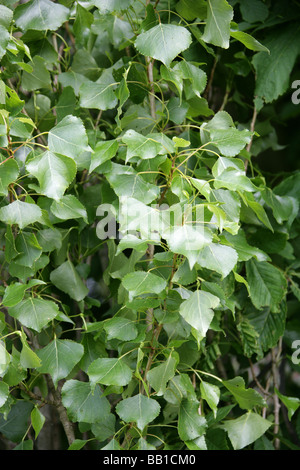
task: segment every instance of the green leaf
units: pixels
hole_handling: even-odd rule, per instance
[[[0,220],[6,223],[11,225],[16,224],[22,229],[29,225],[39,221],[42,216],[42,212],[40,208],[35,204],[19,201],[21,200],[16,200],[8,205],[1,208],[0,211]]]
[[[220,396],[220,390],[218,386],[209,383],[202,380],[201,381],[200,386],[201,398],[205,400],[206,401],[213,412],[215,417],[216,417],[217,410],[217,406],[219,402]]]
[[[298,24],[296,23],[293,25],[280,28],[280,31],[272,31],[267,37],[264,42],[270,53],[263,52],[259,52],[254,56],[252,60],[256,73],[256,80],[255,95],[259,96],[269,103],[275,100],[287,90],[290,82],[290,75],[295,63],[297,57],[299,53],[299,46],[300,32]]]
[[[110,405],[108,399],[102,396],[101,388],[98,385],[93,391],[89,382],[83,382],[76,380],[67,380],[63,386],[61,391],[62,397],[62,402],[66,409],[69,417],[74,422],[94,423],[103,421],[110,413]]]
[[[0,60],[5,55],[7,46],[10,38],[9,31],[8,33],[7,29],[0,24]]]
[[[13,17],[13,11],[9,8],[3,5],[0,5],[0,26],[2,26],[8,29],[12,21]]]
[[[96,170],[97,172],[97,168],[101,165],[107,161],[112,159],[116,154],[118,149],[118,144],[117,140],[107,140],[109,141],[97,142],[97,143],[93,153],[91,157],[91,162],[89,170],[89,174],[90,173]]]
[[[73,29],[75,34],[76,42],[85,46],[88,41],[90,33],[91,26],[94,21],[94,16],[87,9],[83,7],[78,3],[76,6],[76,18],[73,25]]]
[[[39,332],[52,320],[59,314],[59,310],[55,302],[50,301],[39,298],[29,298],[20,302],[20,303],[13,307],[9,308],[9,314],[20,321],[21,324],[38,332]]]
[[[22,86],[25,90],[30,91],[37,90],[43,88],[50,88],[51,84],[51,77],[49,72],[46,66],[45,60],[41,57],[35,56],[32,61],[29,62],[29,64],[32,68],[31,72],[24,71],[22,79]]]
[[[116,417],[114,414],[110,413],[105,415],[99,420],[99,421],[93,424],[92,425],[91,430],[94,435],[95,435],[96,439],[102,442],[108,438],[110,438],[115,434],[116,422]]]
[[[42,363],[41,367],[38,368],[38,371],[43,374],[51,374],[55,387],[59,381],[61,379],[65,379],[80,360],[84,353],[84,349],[82,345],[70,340],[62,340],[55,338],[47,346],[37,351],[37,356],[41,359]]]
[[[131,167],[126,165],[121,165],[113,163],[112,166],[112,170],[106,174],[107,179],[117,195],[118,197],[127,196],[132,197],[146,204],[150,203],[159,196],[159,189],[156,185],[148,183]]]
[[[55,250],[59,250],[61,248],[62,244],[62,234],[58,229],[52,228],[51,229],[47,229],[39,230],[36,235],[37,240],[43,251],[44,252],[51,252]]]
[[[179,1],[176,5],[176,10],[181,16],[187,20],[191,21],[198,17],[202,19],[206,18],[207,10],[207,6],[205,1],[203,0],[197,0],[191,4],[189,0],[179,0]]]
[[[173,59],[179,54],[190,46],[192,40],[191,35],[187,29],[181,26],[160,23],[160,24],[139,35],[135,42],[135,46],[141,54],[148,56],[161,61],[169,68]]]
[[[8,194],[8,186],[16,180],[19,175],[19,167],[17,163],[14,159],[9,159],[0,163],[0,195],[7,196]]]
[[[260,407],[266,406],[266,403],[262,396],[255,390],[250,388],[248,389],[245,388],[245,383],[242,377],[236,377],[233,379],[222,382],[225,386],[231,393],[239,404],[240,408],[250,410],[257,406],[262,406]]]
[[[15,257],[14,261],[18,264],[24,266],[31,267],[34,263],[42,254],[42,250],[38,243],[36,238],[34,234],[27,232],[23,231],[18,234],[15,241],[17,250],[19,254]]]
[[[185,86],[185,94],[187,99],[191,98],[194,94],[200,98],[200,93],[202,93],[206,87],[207,79],[206,73],[200,68],[185,60],[180,62],[175,65],[172,71],[179,72],[180,77],[185,80],[189,80],[190,82],[192,93],[189,90],[187,86]]]
[[[253,194],[249,193],[244,193],[245,198],[247,204],[256,215],[259,220],[269,229],[273,232],[273,228],[265,211],[263,206],[259,203],[255,201]]]
[[[284,276],[279,269],[267,262],[258,262],[251,258],[246,264],[247,279],[250,290],[250,295],[252,302],[256,308],[260,309],[261,307],[268,306],[270,307],[271,311],[275,312],[279,311],[279,305],[285,294],[287,287],[287,282]]]
[[[11,407],[9,412],[7,415],[1,414],[0,421],[0,432],[8,439],[14,442],[18,443],[22,440],[28,429],[28,420],[33,407],[32,403],[24,400],[17,400]]]
[[[35,432],[35,439],[37,438],[46,420],[44,416],[37,407],[34,407],[34,408],[31,413],[31,423],[33,428]]]
[[[0,376],[3,377],[3,376],[6,372],[11,359],[11,357],[9,353],[7,351],[5,345],[1,340],[0,343]]]
[[[237,262],[238,258],[236,251],[232,248],[228,246],[223,245],[216,243],[211,243],[205,247],[201,250],[197,259],[197,264],[208,269],[215,271],[221,274],[223,278],[227,276],[234,268]]]
[[[147,397],[141,394],[139,394],[132,397],[123,400],[117,404],[116,409],[117,414],[119,415],[121,419],[128,423],[135,422],[141,431],[145,428],[146,425],[155,420],[155,418],[159,415],[160,411],[160,407],[159,403],[155,400]]]
[[[1,381],[0,384],[0,407],[2,407],[5,403],[7,400],[9,396],[9,387],[5,382]]]
[[[262,45],[262,44],[249,34],[242,31],[231,31],[230,34],[231,36],[239,41],[243,44],[249,49],[255,51],[262,51],[269,52],[268,48]]]
[[[17,305],[23,298],[25,291],[31,286],[24,284],[16,283],[12,283],[6,287],[2,302],[4,306],[9,307],[11,307]]]
[[[87,213],[85,207],[81,203],[73,194],[69,194],[61,197],[57,202],[55,199],[51,205],[51,211],[55,217],[59,219],[66,220],[72,219],[83,218],[87,224]]]
[[[247,242],[245,233],[241,228],[238,233],[234,235],[228,233],[224,233],[227,240],[233,247],[237,253],[239,261],[247,261],[253,257],[258,261],[270,261],[268,255],[256,247],[251,245]]]
[[[19,283],[13,283],[9,285],[5,288],[5,293],[2,300],[3,305],[7,307],[11,307],[16,305],[21,301],[22,301],[24,294],[26,290],[29,286],[25,284],[26,285]]]
[[[134,321],[130,319],[117,317],[105,321],[104,328],[108,336],[108,340],[112,338],[116,338],[123,341],[129,341],[137,337],[138,331]]]
[[[181,402],[179,410],[178,419],[178,433],[181,440],[186,441],[190,441],[202,436],[205,432],[207,425],[205,417],[199,414],[199,402],[194,400],[190,400],[185,397]]]
[[[112,109],[118,104],[118,100],[114,92],[118,84],[114,79],[111,70],[107,69],[102,74],[100,78],[95,82],[89,81],[85,81],[81,86],[79,91],[80,99],[80,107],[85,108],[98,109],[103,111],[108,109]]]
[[[76,174],[76,164],[73,159],[62,155],[54,154],[53,152],[47,151],[27,163],[26,167],[29,172],[38,179],[40,186],[40,192],[50,198],[58,200],[62,197],[65,191],[73,180]]]
[[[87,440],[75,439],[72,443],[68,448],[68,450],[81,450],[86,444],[89,440]]]
[[[179,312],[184,319],[194,328],[199,332],[202,337],[205,337],[207,331],[214,317],[214,313],[212,309],[218,307],[220,302],[219,298],[215,296],[208,292],[198,290],[193,292],[187,300],[183,301],[179,308]]]
[[[162,145],[163,144],[156,139],[156,134],[150,134],[145,136],[135,131],[130,129],[123,135],[122,140],[127,146],[126,163],[132,159],[132,157],[137,156],[143,159],[151,159],[159,155],[167,154],[170,150],[169,148]],[[166,142],[168,146],[168,139],[164,138]],[[171,142],[171,152],[173,150]],[[158,138],[160,137],[158,133]]]
[[[185,225],[171,227],[163,232],[164,239],[166,239],[171,251],[175,253],[181,254],[187,257],[191,269],[192,269],[197,260],[200,250],[202,249],[212,241],[212,234],[208,228],[201,226],[192,226],[187,224],[183,224]]]
[[[80,118],[70,115],[68,115],[61,120],[56,126],[51,129],[48,136],[48,142],[50,151],[56,153],[72,158],[76,162],[81,154],[86,151],[90,151],[90,148],[88,144],[88,138],[83,124]]]
[[[139,295],[151,293],[159,294],[166,288],[167,284],[166,280],[150,272],[139,271],[130,273],[123,278],[122,283],[125,288],[129,293],[130,300]]]
[[[100,449],[102,450],[122,450],[122,448],[118,442],[114,438],[112,439],[111,439],[109,443],[105,446]]]
[[[51,272],[50,277],[52,283],[60,290],[68,294],[72,298],[78,302],[82,300],[86,297],[88,293],[88,289],[83,282],[79,274],[70,260],[68,260],[62,264],[57,268]]]
[[[262,197],[268,206],[272,209],[274,217],[279,224],[281,224],[285,221],[289,219],[293,212],[293,198],[286,196],[282,196],[276,195],[270,188],[266,188],[262,193]]]
[[[101,14],[104,14],[111,13],[114,11],[120,11],[124,10],[128,8],[132,2],[132,0],[92,0],[92,2],[99,10]]]
[[[174,355],[170,354],[166,361],[150,370],[147,374],[146,378],[150,385],[156,392],[157,396],[161,396],[165,393],[168,381],[174,377],[175,373],[175,369],[178,362]]]
[[[58,122],[68,115],[71,115],[74,111],[76,107],[77,100],[76,99],[75,93],[72,87],[67,87],[63,89],[61,94],[55,107],[56,111],[57,119]]]
[[[284,305],[280,305],[280,311],[273,312],[269,306],[258,311],[255,309],[251,310],[247,316],[247,318],[255,330],[257,334],[258,339],[257,340],[259,344],[263,351],[267,351],[271,348],[276,346],[280,337],[284,334],[286,319],[286,309]]]
[[[49,0],[31,0],[25,4],[17,6],[14,13],[14,19],[18,27],[25,31],[29,29],[42,31],[45,30],[51,30],[53,31],[59,28],[68,18],[69,14],[69,10],[62,5],[53,3]]]
[[[203,41],[207,42],[212,44],[226,49],[229,47],[230,31],[230,24],[233,18],[233,8],[228,4],[226,0],[208,0],[207,5],[207,19],[202,38]]]
[[[240,9],[242,16],[245,21],[250,23],[263,22],[267,19],[269,13],[267,5],[260,0],[240,0]]]
[[[261,437],[269,428],[272,424],[271,422],[263,418],[257,414],[250,411],[238,418],[226,421],[221,427],[227,431],[230,440],[235,451],[243,448],[252,443]]]
[[[286,407],[288,411],[288,417],[291,422],[291,419],[294,414],[300,406],[300,399],[295,397],[290,397],[283,395],[279,392],[277,388],[275,388],[275,392],[280,399]]]
[[[41,361],[34,351],[28,346],[25,336],[25,334],[22,334],[21,338],[22,344],[22,350],[20,356],[20,364],[24,369],[33,368],[37,368],[41,366]]]
[[[113,385],[122,386],[126,385],[130,382],[132,375],[132,371],[124,361],[120,358],[99,358],[92,362],[88,369],[88,374],[90,379],[92,383],[100,383],[106,385]]]
[[[251,132],[246,129],[240,130],[233,128],[225,129],[220,128],[218,129],[212,129],[210,132],[211,140],[218,148],[223,155],[229,157],[233,157],[239,154],[240,151],[250,142],[251,138]]]

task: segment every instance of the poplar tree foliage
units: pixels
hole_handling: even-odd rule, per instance
[[[42,449],[44,440],[54,442],[52,449],[201,450],[299,448],[299,406],[295,378],[300,366],[293,358],[293,341],[299,339],[299,221],[300,173],[287,172],[274,175],[260,169],[258,156],[268,149],[281,150],[274,122],[297,110],[294,104],[279,117],[275,105],[290,94],[291,79],[300,50],[299,6],[259,0],[77,0],[32,0],[26,1],[2,0],[0,7],[0,258],[1,262],[0,307],[0,431],[2,449]],[[108,229],[97,207],[110,204],[110,221],[116,220],[116,236],[99,237],[98,228]],[[126,208],[130,210],[127,218],[121,217]]]

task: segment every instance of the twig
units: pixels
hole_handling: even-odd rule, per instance
[[[53,397],[54,404],[58,412],[60,420],[64,429],[69,444],[70,446],[75,439],[75,435],[72,423],[69,420],[66,410],[63,405],[61,399],[61,395],[59,390],[55,388],[54,384],[50,375],[46,374],[46,378],[49,390],[51,393]]]
[[[250,126],[250,130],[253,134],[254,131],[257,117],[257,110],[255,106],[254,105],[254,109],[252,118]],[[252,133],[250,141],[247,146],[246,149],[249,154],[252,146],[253,140],[253,135]],[[246,160],[245,163],[245,172],[247,172],[248,162],[248,160]]]
[[[34,400],[42,402],[43,404],[54,405],[55,407],[55,402],[51,400],[45,399],[42,397],[27,389],[26,388],[23,384],[20,384],[19,386],[21,390],[27,394],[28,396]]]
[[[155,95],[154,85],[153,72],[153,62],[150,57],[146,57],[147,68],[148,82],[149,80],[150,90],[149,99],[151,115],[154,121],[156,122],[156,114]]]
[[[209,94],[212,84],[216,67],[219,57],[219,55],[216,55],[212,68],[209,79],[207,83],[207,85],[203,94],[203,96],[206,100],[208,98]]]
[[[270,395],[262,386],[258,380],[255,374],[254,367],[252,362],[250,358],[249,357],[249,362],[253,379],[255,382],[258,388],[260,389],[264,396]]]
[[[276,354],[276,349],[272,348],[271,352],[272,358],[272,369],[273,383],[273,387],[275,390],[275,388],[279,390],[278,370],[277,368],[278,354]],[[279,423],[280,405],[279,398],[274,390],[273,395],[274,409],[274,433],[276,436],[279,432]],[[280,440],[276,437],[274,441],[274,446],[276,450],[280,450]]]

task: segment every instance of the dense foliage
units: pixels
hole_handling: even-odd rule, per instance
[[[299,449],[300,422],[298,390],[300,333],[299,314],[300,180],[296,158],[299,129],[295,129],[300,72],[296,62],[300,52],[300,10],[298,2],[250,0],[34,0],[26,1],[2,0],[0,7],[0,233],[1,240],[0,387],[0,429],[2,449],[251,449]]]

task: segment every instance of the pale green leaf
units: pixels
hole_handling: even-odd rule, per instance
[[[180,438],[184,441],[190,441],[202,436],[206,432],[207,423],[205,417],[200,415],[199,410],[199,402],[194,400],[190,400],[185,397],[181,402],[179,410],[178,421],[178,433]]]
[[[271,422],[263,418],[259,415],[250,411],[236,419],[229,420],[224,423],[222,427],[227,431],[230,440],[233,446],[234,450],[242,449],[255,441],[263,435],[269,428],[272,424]]]
[[[170,354],[168,358],[164,362],[150,370],[147,374],[146,378],[150,385],[156,392],[157,396],[163,395],[165,393],[168,381],[174,377],[175,373],[175,369],[177,362],[176,358]]]
[[[51,205],[51,211],[55,217],[59,219],[66,220],[72,219],[83,218],[86,223],[87,221],[87,213],[85,208],[81,202],[72,194],[68,194],[61,197],[57,202],[55,199]]]
[[[139,271],[127,274],[123,279],[122,283],[125,288],[129,293],[131,299],[139,295],[151,293],[159,294],[166,288],[167,282],[161,277],[149,272]]]
[[[102,392],[98,385],[93,391],[89,382],[83,382],[76,380],[67,380],[62,388],[62,402],[66,409],[69,417],[74,422],[78,422],[93,423],[100,422],[105,419],[105,417],[109,415],[110,411],[110,405],[107,398],[101,396]]]
[[[267,262],[258,262],[251,258],[246,264],[247,279],[249,286],[251,299],[256,308],[260,309],[260,308],[265,306],[270,307],[271,311],[275,312],[279,311],[279,305],[285,294],[287,286],[287,282],[284,276],[278,268]]]
[[[118,403],[116,410],[121,419],[128,423],[135,422],[141,431],[145,428],[145,426],[151,422],[159,415],[160,411],[160,405],[156,400],[149,398],[141,394],[139,394],[132,397],[125,399]]]
[[[20,303],[13,307],[9,308],[9,314],[20,321],[21,324],[38,332],[39,332],[52,320],[59,314],[59,310],[55,302],[42,299],[37,297],[35,298],[29,298],[20,302]]]
[[[219,273],[225,278],[233,269],[236,264],[238,259],[237,252],[232,248],[228,246],[215,243],[211,243],[205,247],[201,250],[197,259],[197,264],[202,267],[215,271]]]
[[[8,194],[8,186],[16,180],[19,174],[19,167],[15,159],[10,159],[0,163],[0,195],[7,196]]]
[[[204,33],[201,40],[226,49],[229,47],[230,31],[230,23],[233,18],[233,8],[228,4],[226,0],[208,0],[207,5],[207,17],[206,24],[204,29]]]
[[[56,126],[51,129],[48,136],[49,151],[70,157],[76,162],[79,156],[84,152],[90,150],[88,142],[87,134],[81,119],[75,116],[69,115],[61,120]]]
[[[32,426],[34,430],[35,434],[35,439],[37,438],[41,430],[42,429],[46,419],[45,417],[36,406],[34,408],[31,413],[31,420]]]
[[[76,174],[76,164],[73,159],[62,155],[55,154],[52,152],[48,151],[28,162],[26,166],[29,172],[38,179],[41,193],[52,199],[59,200],[62,196],[67,188],[73,180]]]
[[[88,289],[83,282],[79,274],[70,260],[68,260],[60,265],[60,266],[51,272],[50,277],[52,283],[60,290],[66,293],[72,298],[77,301],[81,301],[86,297],[88,293]]]
[[[14,18],[18,27],[25,31],[29,29],[42,31],[45,30],[51,30],[53,31],[59,28],[68,18],[69,14],[69,10],[62,5],[54,3],[49,0],[31,0],[25,4],[17,6],[14,13]]]
[[[200,386],[201,398],[205,400],[214,413],[214,416],[216,416],[217,408],[218,402],[219,404],[220,394],[220,388],[217,386],[201,380]]]
[[[190,294],[189,298],[183,302],[180,306],[179,312],[184,319],[194,328],[199,332],[202,337],[205,337],[207,331],[213,319],[214,315],[213,308],[218,307],[220,302],[219,298],[212,294],[208,292],[198,290]]]
[[[55,386],[57,386],[58,381],[61,379],[65,379],[82,357],[84,353],[84,349],[82,345],[70,340],[62,340],[55,338],[47,346],[37,351],[37,354],[41,360],[42,364],[38,371],[43,374],[50,374],[53,380]]]
[[[250,388],[246,389],[245,387],[245,383],[242,377],[235,377],[234,379],[228,380],[222,382],[225,386],[231,393],[239,404],[240,408],[250,410],[257,406],[262,406],[260,407],[266,406],[266,403],[262,396],[255,390]]]
[[[242,31],[231,31],[230,34],[231,36],[239,41],[243,44],[249,49],[255,51],[262,51],[269,52],[268,48],[264,46],[252,36],[249,34]]]
[[[139,52],[144,55],[159,60],[169,67],[172,61],[179,54],[190,46],[192,40],[191,35],[187,29],[181,26],[160,23],[160,24],[139,35],[135,42],[135,45]]]
[[[122,386],[126,385],[130,382],[132,375],[132,371],[124,361],[120,358],[99,358],[91,363],[88,369],[88,374],[91,382],[95,384],[96,383],[100,383],[106,385],[113,385]]]
[[[21,200],[16,200],[8,205],[1,208],[0,211],[0,220],[10,225],[17,224],[21,229],[40,220],[42,216],[42,212],[40,208],[35,204],[19,201]]]

